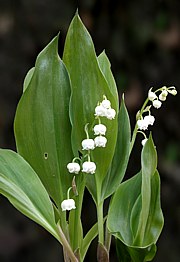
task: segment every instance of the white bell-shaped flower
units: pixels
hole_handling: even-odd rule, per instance
[[[159,96],[159,100],[164,101],[166,100],[166,96],[161,93]],[[165,91],[165,90],[164,89],[164,91]]]
[[[146,138],[141,141],[142,146],[144,146],[148,139]]]
[[[175,96],[176,94],[177,96],[177,90],[175,88],[171,90],[168,90],[169,93]]]
[[[101,102],[101,105],[106,109],[112,108],[111,107],[111,102],[109,100],[105,99]]]
[[[144,117],[144,121],[146,121],[148,125],[153,125],[155,120],[155,117],[151,115],[148,115]]]
[[[111,120],[115,118],[116,114],[116,111],[112,108],[110,108],[106,110],[106,118]]]
[[[151,102],[152,101],[157,98],[157,96],[153,91],[152,93],[151,88],[148,93],[148,98]]]
[[[165,97],[168,95],[168,91],[166,90],[164,90],[161,92],[162,96],[166,96]]]
[[[97,147],[105,147],[107,142],[107,141],[106,137],[99,135],[101,136],[97,136],[94,140],[96,148]]]
[[[63,200],[61,204],[62,211],[64,211],[68,210],[69,211],[76,208],[75,203],[76,202],[72,199],[65,199],[67,200]]]
[[[82,166],[83,168],[82,172],[87,173],[94,174],[96,169],[96,164],[93,162],[88,161],[84,162]]]
[[[102,124],[97,124],[99,125],[95,125],[93,129],[94,130],[94,134],[97,135],[105,135],[106,131],[106,126]]]
[[[101,105],[97,105],[99,106],[96,106],[95,111],[95,116],[99,116],[102,117],[106,116],[106,111],[107,109]]]
[[[148,128],[148,122],[143,119],[141,119],[137,121],[137,123],[138,129],[143,130],[147,130]]]
[[[82,150],[93,150],[95,148],[94,141],[93,139],[84,139],[82,142]]]
[[[159,109],[161,107],[162,103],[162,102],[157,99],[152,102],[154,107],[157,109]]]
[[[68,163],[67,168],[69,172],[69,173],[73,173],[78,174],[80,170],[80,165],[79,164],[74,162],[75,163],[71,162],[73,163]]]

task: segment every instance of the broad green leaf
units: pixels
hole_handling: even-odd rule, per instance
[[[116,239],[116,247],[118,259],[119,262],[131,262],[129,261],[136,262],[140,262],[151,261],[155,255],[156,253],[156,245],[154,245],[154,244],[146,248],[141,249],[141,248],[132,247],[132,248],[125,245],[118,239]]]
[[[110,100],[113,108],[118,110],[117,98],[116,96],[109,86],[99,66],[91,37],[85,27],[82,23],[78,15],[75,15],[70,26],[66,38],[63,59],[67,67],[70,76],[72,88],[72,93],[70,105],[70,115],[72,126],[72,140],[73,150],[76,155],[78,151],[82,152],[81,145],[82,140],[86,138],[84,130],[85,125],[89,122],[89,134],[91,138],[95,138],[92,129],[93,125],[99,123],[95,118],[94,114],[97,103],[103,101],[103,94]],[[117,116],[114,120],[108,120],[102,117],[102,123],[107,126],[107,148],[96,148],[92,153],[92,160],[97,164],[97,169],[95,177],[100,187],[105,174],[106,175],[114,153],[117,137]],[[95,182],[88,181],[88,187],[95,200],[96,197],[94,188]],[[89,176],[89,180],[94,180],[94,176]]]
[[[152,135],[150,137],[143,148],[142,153],[141,159],[142,173],[142,177],[141,198],[141,205],[142,203],[141,212],[139,218],[139,227],[138,227],[135,239],[135,243],[137,242],[138,245],[142,243],[144,243],[144,236],[146,228],[146,224],[148,219],[151,202],[151,179],[155,172],[157,165],[157,155],[154,144],[152,139]]]
[[[123,247],[126,259],[128,253],[133,262],[151,261],[155,253],[155,245],[163,227],[163,217],[160,204],[160,180],[158,172],[156,171],[157,161],[156,151],[151,137],[150,136],[142,151],[141,164],[142,162],[142,171],[138,174],[120,185],[114,196],[110,206],[107,223],[110,232],[121,241],[120,249]],[[121,260],[125,262],[127,260]]]
[[[59,240],[53,209],[52,205],[47,192],[44,187],[37,175],[28,163],[19,155],[13,151],[0,149],[0,193],[6,197],[12,204],[16,208],[25,215],[39,224],[52,234],[55,238]]]
[[[120,184],[125,174],[129,158],[129,153],[131,137],[131,130],[129,118],[127,110],[125,105],[124,98],[125,97],[122,97],[120,109],[118,117],[118,135],[116,147],[115,152],[112,163],[107,175],[103,181],[102,196],[104,199],[113,194]]]
[[[113,75],[111,69],[111,65],[109,60],[104,50],[98,57],[98,62],[101,70],[108,84],[110,89],[111,89],[112,94],[113,94],[116,101],[117,107],[117,112],[119,108],[119,101],[117,89],[116,83]]]
[[[26,75],[26,76],[24,80],[23,89],[23,93],[25,91],[29,84],[32,78],[34,71],[35,68],[34,67],[30,69]]]
[[[66,197],[67,189],[71,186],[72,176],[67,171],[66,164],[72,160],[71,139],[71,128],[69,116],[70,83],[67,71],[62,61],[59,57],[57,52],[58,44],[58,37],[57,35],[38,56],[36,62],[33,75],[30,81],[30,78],[32,71],[26,79],[25,87],[28,83],[28,85],[19,102],[15,118],[15,135],[18,152],[29,162],[42,181],[48,192],[59,208],[61,201]]]

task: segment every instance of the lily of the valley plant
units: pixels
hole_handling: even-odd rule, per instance
[[[63,57],[58,56],[58,35],[53,39],[38,56],[35,65],[27,74],[24,81],[23,93],[17,108],[14,125],[15,136],[18,153],[8,150],[0,149],[0,192],[22,213],[42,226],[59,241],[63,248],[65,261],[79,262],[84,261],[88,249],[92,241],[98,236],[97,261],[109,261],[109,253],[112,236],[115,238],[118,260],[124,262],[136,262],[151,261],[156,254],[156,244],[163,226],[163,217],[160,202],[160,178],[157,169],[157,153],[149,130],[155,123],[155,111],[163,106],[168,95],[177,95],[175,87],[150,88],[146,100],[137,114],[136,124],[132,134],[128,115],[123,95],[119,109],[118,95],[115,81],[112,74],[109,61],[104,51],[97,57],[90,35],[77,14],[76,14],[71,23],[66,38]],[[87,211],[82,209],[83,198],[85,189],[89,191],[95,204],[97,212],[97,223],[84,235],[81,214]],[[123,182],[131,152],[133,148],[137,135],[142,136],[141,170],[131,178]],[[111,196],[108,212],[104,214],[103,207],[104,201]]]

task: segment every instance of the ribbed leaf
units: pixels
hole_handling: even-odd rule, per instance
[[[97,103],[103,100],[103,95],[105,95],[111,102],[113,108],[118,110],[117,98],[113,91],[112,91],[103,75],[98,63],[92,40],[88,32],[82,23],[78,15],[75,15],[69,28],[66,39],[63,59],[68,69],[70,75],[72,86],[72,93],[70,107],[70,114],[72,125],[72,142],[74,153],[78,155],[78,151],[82,152],[81,146],[81,142],[86,136],[84,130],[85,125],[89,122],[89,131],[90,137],[94,137],[92,130],[93,125],[98,123],[95,119],[94,114]],[[114,120],[108,120],[103,118],[101,122],[107,126],[107,148],[97,148],[92,153],[92,158],[96,163],[97,166],[96,179],[100,185],[106,174],[113,157],[117,136],[117,118]],[[94,185],[94,176],[89,176],[89,180],[93,180],[88,182],[88,188],[96,199],[96,193]]]
[[[52,205],[47,192],[44,187],[39,178],[32,168],[30,166],[23,158],[13,151],[0,149],[0,193],[7,197],[10,202],[22,213],[42,226],[48,231],[56,238],[59,239],[58,237],[57,228],[55,223],[55,219]]]
[[[102,195],[104,199],[113,194],[120,184],[125,174],[129,158],[129,153],[131,137],[131,130],[129,118],[127,110],[125,105],[124,98],[125,97],[122,97],[120,109],[118,119],[118,135],[116,147],[115,152],[112,163],[107,176],[105,178],[103,182]]]
[[[34,71],[32,68],[28,74],[25,81],[25,91],[22,96],[17,109],[15,120],[15,135],[18,152],[29,162],[41,179],[48,192],[55,202],[57,206],[60,206],[61,201],[66,197],[67,190],[71,184],[72,176],[67,172],[66,165],[72,160],[71,139],[71,127],[69,118],[70,83],[67,71],[63,63],[60,59],[57,52],[58,42],[58,37],[55,37],[39,55],[36,62]]]

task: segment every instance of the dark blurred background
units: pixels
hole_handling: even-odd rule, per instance
[[[17,104],[21,96],[23,80],[26,73],[34,64],[37,55],[56,34],[61,31],[59,50],[60,55],[62,55],[65,36],[70,22],[78,6],[80,16],[91,34],[98,54],[105,49],[110,59],[120,95],[124,92],[127,106],[131,117],[132,126],[135,121],[135,116],[147,95],[148,90],[152,85],[156,88],[163,86],[176,86],[179,92],[180,77],[180,0],[139,0],[133,1],[83,0],[79,1],[67,0],[0,0],[0,147],[15,149],[15,143],[13,133],[13,121]],[[161,192],[162,196],[162,207],[165,218],[165,226],[158,242],[158,251],[156,257],[153,261],[159,262],[163,261],[180,262],[180,134],[180,125],[179,116],[180,112],[179,93],[176,97],[168,96],[167,100],[159,110],[153,110],[156,120],[153,130],[153,135],[159,156],[159,161],[158,165],[162,182]],[[26,218],[13,208],[5,198],[0,197],[0,262],[40,261],[49,262],[63,261],[61,257],[61,250],[56,240],[33,222]],[[140,166],[140,142],[143,137],[138,137],[136,145],[128,171],[127,177],[136,173]],[[95,214],[91,201],[89,207],[85,209],[83,214],[84,224],[88,225],[92,215]],[[86,261],[96,261],[95,256],[94,244],[91,248]],[[114,249],[112,246],[111,261],[117,261],[114,255]]]

